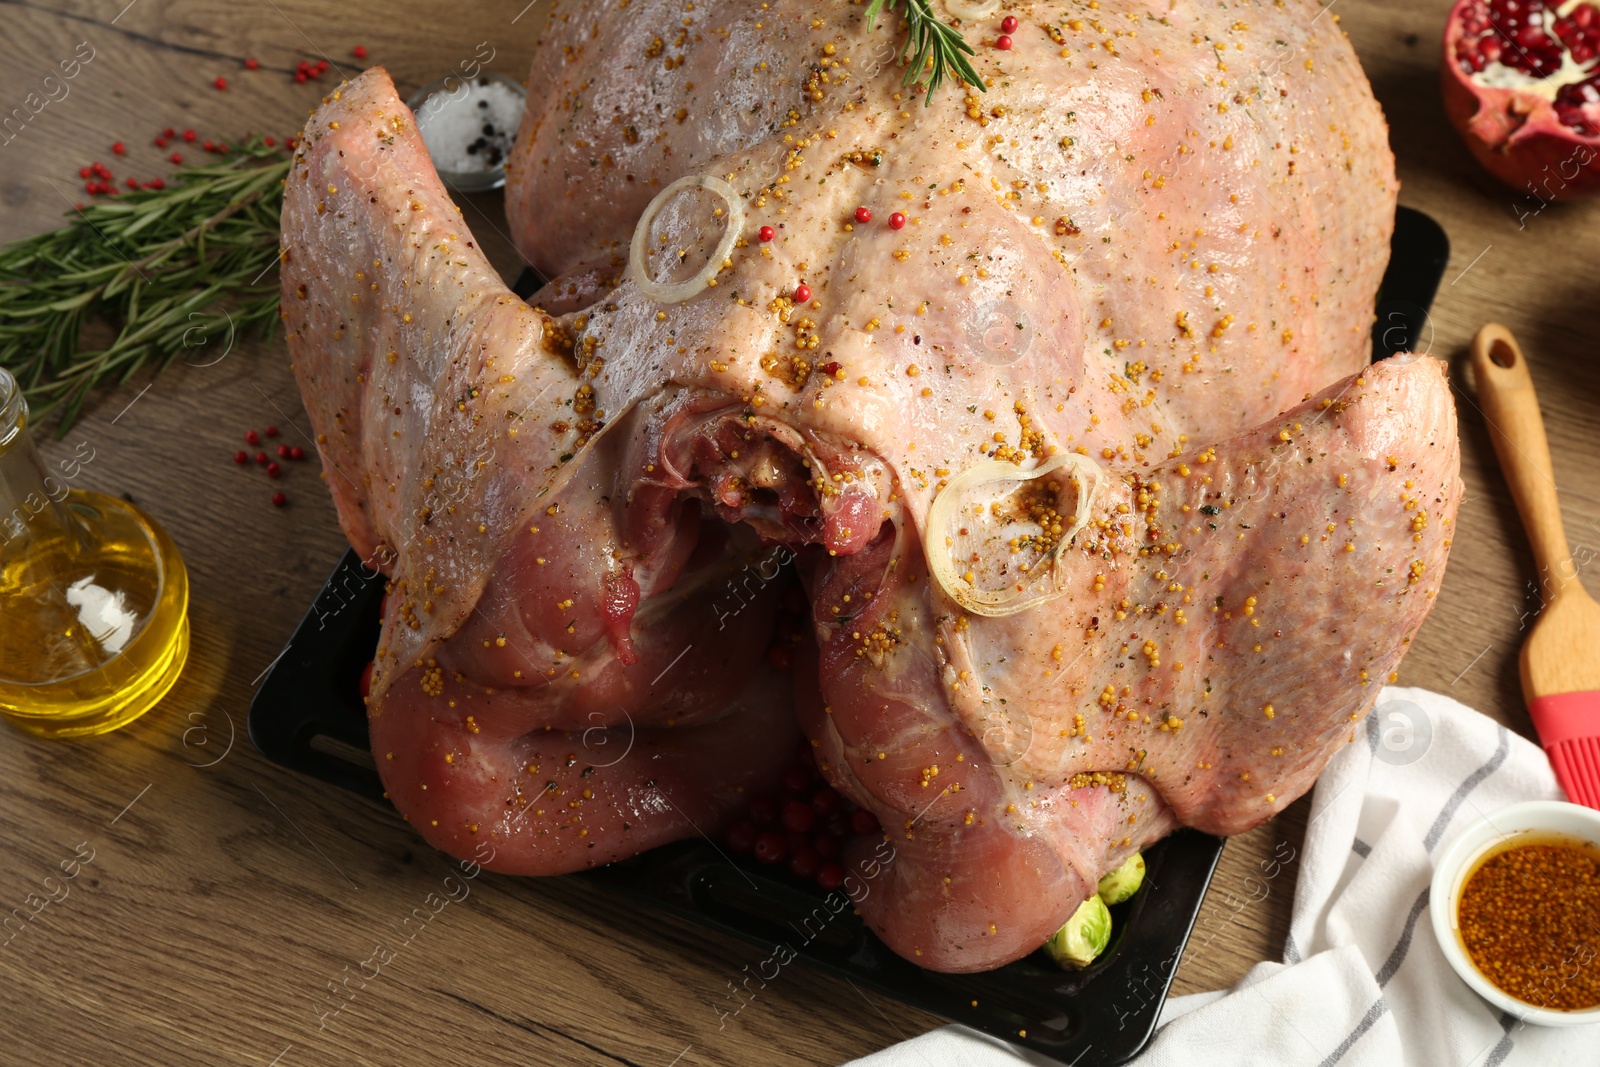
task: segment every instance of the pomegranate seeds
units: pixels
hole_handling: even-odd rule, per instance
[[[1489,171],[1512,187],[1533,193],[1527,199],[1533,211],[1516,210],[1520,219],[1541,209],[1546,202],[1600,193],[1600,62],[1600,12],[1590,3],[1569,4],[1556,0],[1458,0],[1446,23],[1442,82],[1447,114],[1473,154]]]

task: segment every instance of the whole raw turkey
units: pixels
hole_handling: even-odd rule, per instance
[[[1375,291],[1386,262],[1397,188],[1382,115],[1336,22],[1313,3],[1024,3],[960,24],[985,85],[903,86],[901,24],[844,1],[559,3],[537,52],[507,195],[515,242],[551,284],[524,303],[493,272],[434,172],[411,117],[380,68],[342,87],[309,121],[286,192],[283,285],[289,345],[343,527],[356,548],[392,579],[369,705],[373,750],[392,801],[430,843],[511,873],[579,870],[720,827],[781,771],[803,732],[827,780],[880,818],[894,853],[859,904],[871,926],[903,956],[937,971],[987,970],[1035,950],[1125,856],[1183,825],[1228,835],[1254,827],[1303,794],[1388,681],[1438,592],[1461,489],[1453,406],[1441,363],[1407,356],[1366,368]],[[787,673],[767,653],[793,592],[789,569],[804,583],[803,638]],[[995,47],[1002,14],[1019,19],[1010,50]]]

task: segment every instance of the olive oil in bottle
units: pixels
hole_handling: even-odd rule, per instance
[[[140,717],[164,696],[183,669],[189,648],[187,573],[170,537],[132,504],[105,495],[69,488],[67,484],[92,453],[62,462],[59,472],[47,472],[30,436],[26,403],[14,378],[0,368],[0,714],[17,727],[42,736],[71,737],[110,732]]]

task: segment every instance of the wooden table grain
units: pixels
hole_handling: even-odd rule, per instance
[[[390,809],[268,764],[244,736],[248,700],[345,545],[312,464],[291,464],[281,484],[230,462],[246,428],[279,424],[288,443],[312,443],[281,343],[211,338],[186,365],[106,391],[49,455],[86,443],[95,451],[78,485],[134,498],[173,533],[191,569],[194,646],[187,670],[165,703],[134,726],[101,739],[53,744],[0,728],[0,915],[49,901],[29,924],[0,934],[0,1062],[24,1064],[636,1064],[833,1064],[938,1026],[940,1019],[794,964],[735,1017],[719,1020],[728,986],[765,953],[564,880],[519,880],[490,875],[446,885],[455,865],[420,842]],[[1323,17],[1342,18],[1391,121],[1405,203],[1429,212],[1448,229],[1454,249],[1422,346],[1451,364],[1461,416],[1466,493],[1442,596],[1401,670],[1401,682],[1443,691],[1530,735],[1516,680],[1516,649],[1540,606],[1537,577],[1474,399],[1463,356],[1474,329],[1493,317],[1519,333],[1541,394],[1575,560],[1587,566],[1600,551],[1600,365],[1595,346],[1600,274],[1600,205],[1548,206],[1496,184],[1479,171],[1447,125],[1437,88],[1444,1],[1339,0]],[[0,114],[24,107],[31,92],[49,103],[0,138],[0,241],[51,227],[79,195],[78,168],[102,159],[122,175],[157,176],[167,165],[151,138],[166,125],[225,140],[256,132],[290,135],[362,44],[407,92],[490,48],[488,67],[522,78],[542,10],[521,0],[452,4],[236,0],[0,0]],[[1306,801],[1230,844],[1175,987],[1181,993],[1227,986],[1258,960],[1280,958],[1293,894],[1295,863],[1268,881],[1265,899],[1240,907],[1265,859],[1302,843]],[[495,195],[467,199],[466,219],[503,271],[515,265]],[[322,83],[294,84],[295,63],[325,58],[335,70]],[[61,62],[88,54],[70,81],[45,84]],[[292,503],[279,511],[268,500],[281,487]],[[71,881],[60,878],[63,861],[82,864]]]

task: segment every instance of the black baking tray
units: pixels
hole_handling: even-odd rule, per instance
[[[1114,941],[1094,965],[1080,972],[1064,973],[1040,953],[987,973],[951,976],[921,969],[891,951],[847,908],[810,939],[800,932],[826,896],[817,886],[751,860],[730,858],[704,840],[679,842],[594,871],[568,875],[772,950],[785,944],[813,965],[918,1007],[1082,1067],[1122,1064],[1137,1055],[1148,1042],[1224,845],[1223,839],[1182,829],[1146,850],[1146,886],[1129,901],[1113,908]],[[249,733],[258,750],[274,762],[380,801],[384,790],[371,757],[359,679],[377,646],[384,581],[349,551],[336,567],[250,705]],[[1402,207],[1397,222],[1393,259],[1379,298],[1379,319],[1374,328],[1374,358],[1412,349],[1427,338],[1427,313],[1449,255],[1444,233],[1428,216]],[[514,287],[525,297],[538,286],[530,271]]]

